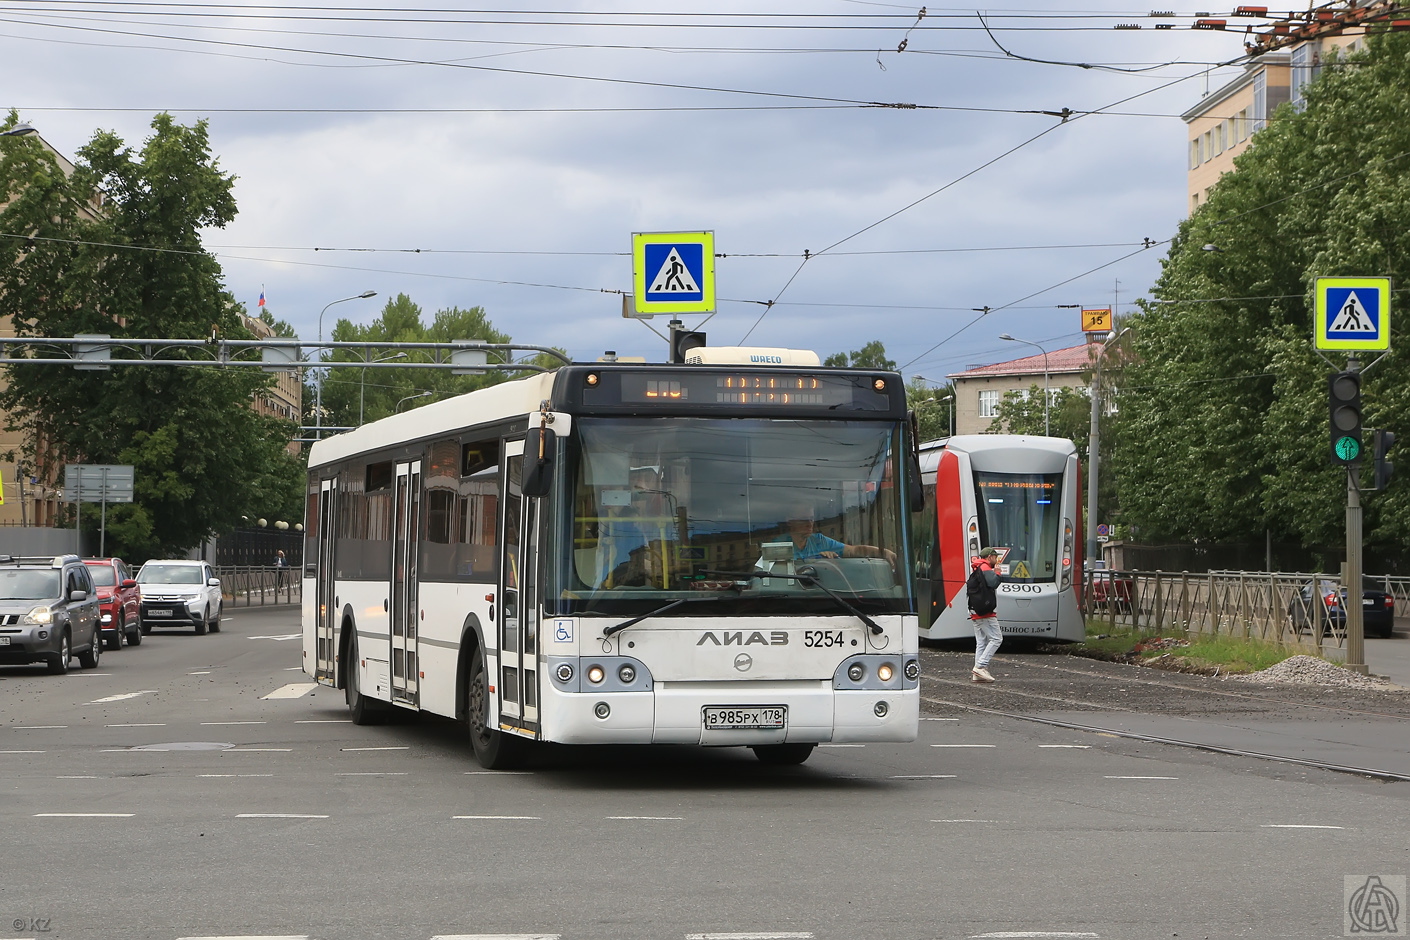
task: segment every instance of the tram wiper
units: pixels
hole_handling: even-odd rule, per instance
[[[604,628],[603,637],[609,637],[625,629],[643,621],[667,612],[687,603],[716,602],[724,599],[719,595],[710,595],[706,596],[678,598],[654,610],[629,620]]]
[[[866,614],[856,608],[845,599],[822,584],[817,576],[817,569],[809,564],[799,568],[799,574],[793,575],[774,573],[758,569],[748,572],[729,572],[708,570],[701,573],[742,580],[749,579],[776,578],[797,581],[806,587],[817,587],[844,609],[864,623],[874,635],[881,635],[885,630]]]

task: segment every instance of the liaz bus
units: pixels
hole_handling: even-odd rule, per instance
[[[489,387],[372,423],[312,445],[309,458],[303,612],[304,668],[318,683],[343,690],[355,724],[375,723],[392,711],[424,711],[465,721],[475,756],[488,768],[509,766],[537,741],[571,744],[662,743],[751,747],[765,763],[801,763],[819,742],[907,742],[919,733],[918,644],[907,527],[920,484],[901,376],[888,372],[747,364],[760,350],[711,351],[715,364],[577,364]]]
[[[1082,547],[1079,465],[1075,445],[1067,439],[1016,435],[958,435],[919,447],[925,501],[913,527],[921,637],[938,640],[973,637],[965,590],[972,560],[984,546],[998,549],[998,620],[1005,635],[1079,641],[1086,637],[1081,609]]]

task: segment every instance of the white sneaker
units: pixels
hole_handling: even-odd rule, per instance
[[[975,681],[991,683],[996,681],[986,668],[981,667],[977,667],[972,670],[972,674]]]

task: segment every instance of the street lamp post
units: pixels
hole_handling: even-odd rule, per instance
[[[319,357],[321,362],[323,356],[322,343],[322,318],[328,308],[336,304],[357,299],[366,299],[376,296],[376,291],[368,290],[358,295],[339,299],[331,302],[324,307],[320,312],[318,323],[318,337]],[[324,376],[324,372],[320,369],[316,390],[316,411],[315,420],[316,436],[321,439],[322,418],[321,395]]]
[[[1045,436],[1050,436],[1050,404],[1048,360],[1046,350],[1039,344],[1016,338],[1004,332],[998,337],[1002,340],[1018,342],[1038,348],[1043,355],[1044,367],[1044,416]]]
[[[397,402],[396,406],[394,407],[393,414],[398,413],[401,405],[408,401],[429,396],[434,393],[430,390],[424,390],[415,394],[406,397]]]
[[[1088,464],[1087,525],[1087,558],[1092,562],[1094,569],[1099,547],[1096,530],[1097,522],[1098,477],[1099,463],[1100,374],[1102,361],[1108,348],[1131,328],[1127,327],[1118,332],[1110,332],[1095,352],[1090,391],[1091,405]]]
[[[360,387],[359,415],[358,424],[360,427],[364,421],[365,389],[365,374],[367,362],[365,362],[361,370]],[[399,352],[391,355],[370,360],[370,362],[377,363],[406,358],[406,352]]]
[[[21,136],[33,133],[38,133],[36,129],[30,125],[21,123],[0,132],[0,137],[9,136]]]

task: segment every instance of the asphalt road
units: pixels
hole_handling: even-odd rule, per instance
[[[917,744],[823,747],[801,768],[765,768],[746,751],[691,748],[547,748],[521,773],[483,772],[469,755],[462,728],[437,718],[363,729],[349,724],[339,694],[307,688],[298,667],[297,612],[229,610],[220,635],[154,634],[140,647],[105,654],[100,669],[51,678],[40,669],[0,668],[0,747],[5,845],[0,855],[0,937],[156,940],[196,937],[306,937],[320,940],[555,935],[567,940],[733,937],[858,940],[994,937],[1342,937],[1345,892],[1375,874],[1394,888],[1404,917],[1409,784],[1061,728],[1008,715],[1071,709],[1080,683],[1107,684],[1125,677],[1072,675],[1007,654],[999,685],[980,689],[954,682],[949,670],[962,654],[927,653],[923,692],[929,702]],[[1197,708],[1201,686],[1174,690],[1202,720],[1221,714],[1218,694]],[[1164,693],[1132,696],[1128,716],[1156,716]],[[1369,716],[1347,709],[1322,715],[1353,727]]]

